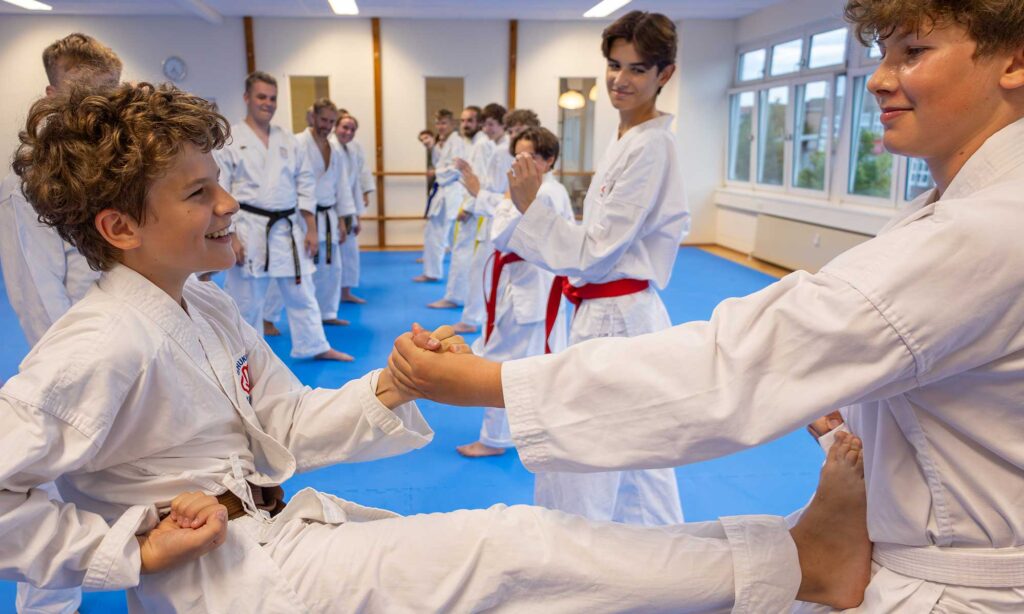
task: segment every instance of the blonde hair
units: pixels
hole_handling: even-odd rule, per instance
[[[55,87],[59,85],[61,71],[66,72],[74,70],[84,71],[90,74],[113,74],[119,80],[123,65],[118,56],[110,49],[91,36],[81,33],[73,33],[54,42],[43,51],[42,58],[49,84]]]
[[[55,228],[61,237],[76,247],[94,270],[107,270],[120,258],[120,252],[104,240],[93,223],[100,210],[111,209],[123,212],[140,223],[144,221],[146,196],[153,181],[164,174],[187,143],[205,152],[220,148],[229,137],[229,124],[208,101],[166,84],[157,86],[145,82],[96,89],[75,85],[65,94],[37,101],[30,110],[25,129],[19,135],[20,144],[15,153],[13,169],[22,180],[23,194],[35,209],[41,222]]]

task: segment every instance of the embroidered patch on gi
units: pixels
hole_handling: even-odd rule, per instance
[[[236,374],[239,379],[239,384],[241,388],[246,395],[248,402],[252,405],[252,395],[251,397],[252,384],[250,376],[247,353],[237,360],[235,366]]]

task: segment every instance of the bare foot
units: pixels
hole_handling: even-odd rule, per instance
[[[461,334],[475,333],[478,331],[478,327],[471,324],[460,322],[453,325],[453,329],[456,333]]]
[[[474,458],[497,456],[503,455],[507,449],[492,447],[478,441],[473,443],[459,446],[456,449],[459,454],[465,457]]]
[[[866,493],[864,480],[862,443],[858,438],[839,432],[821,471],[818,489],[796,526],[790,531],[798,551],[802,577],[797,599],[827,605],[840,610],[860,606],[870,578],[872,545],[868,537],[866,521]]]
[[[413,278],[412,277],[412,281],[421,283],[426,282],[434,282],[439,281],[439,279],[426,276],[421,274]]]
[[[427,305],[428,308],[437,309],[453,309],[461,306],[451,301],[444,299],[442,299],[431,303]]]
[[[264,335],[268,337],[273,337],[280,336],[281,332],[272,321],[263,320],[263,327]]]
[[[341,299],[341,302],[359,304],[365,304],[366,300],[351,293],[343,291]]]
[[[327,360],[343,362],[350,362],[354,361],[354,357],[346,353],[334,349],[330,349],[322,353],[315,355],[314,358],[318,360]]]
[[[322,322],[324,325],[337,326],[347,326],[351,323],[347,320],[337,318],[323,319]]]

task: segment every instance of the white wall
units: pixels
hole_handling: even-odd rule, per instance
[[[679,84],[677,134],[685,186],[691,210],[691,231],[686,243],[714,243],[716,235],[716,211],[713,192],[723,184],[728,126],[728,95],[734,62],[736,24],[734,20],[693,20],[676,23],[679,36],[679,53],[677,74],[673,81]]]
[[[825,20],[842,18],[845,0],[789,0],[772,5],[737,20],[737,45],[756,42],[774,35]]]
[[[162,61],[170,55],[179,55],[188,64],[188,76],[178,85],[201,96],[215,98],[224,114],[230,118],[242,115],[242,103],[239,93],[245,74],[244,37],[241,19],[226,19],[222,25],[212,25],[195,18],[29,16],[4,15],[0,22],[0,74],[4,75],[3,95],[0,99],[0,160],[6,169],[17,144],[17,135],[34,100],[43,95],[47,82],[41,59],[42,50],[54,41],[78,30],[98,38],[118,53],[124,63],[123,80],[161,82],[166,80],[162,73]]]

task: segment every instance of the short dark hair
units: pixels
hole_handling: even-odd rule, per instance
[[[108,47],[89,35],[76,32],[54,42],[43,51],[42,58],[49,83],[53,86],[58,86],[58,71],[85,70],[91,73],[114,73],[119,81],[123,65],[118,56]]]
[[[250,92],[254,83],[258,81],[274,86],[275,88],[278,87],[277,81],[273,76],[266,72],[257,70],[252,72],[246,77],[245,84],[245,91],[246,93]]]
[[[341,114],[340,113],[337,124],[340,125],[341,121],[345,119],[351,119],[355,125],[358,130],[359,126],[359,122],[357,118],[353,115],[347,112],[345,112]]]
[[[439,121],[443,119],[453,120],[454,116],[452,112],[448,109],[443,108],[436,111],[434,117],[435,121]]]
[[[845,9],[846,19],[854,25],[856,35],[860,42],[866,46],[876,41],[883,41],[895,34],[905,31],[914,31],[933,26],[939,23],[951,23],[963,26],[977,46],[975,55],[984,55],[1024,46],[1024,4],[1019,0],[848,0]]]
[[[506,114],[503,122],[506,127],[511,127],[517,125],[524,125],[530,127],[539,127],[540,123],[539,118],[535,112],[529,109],[513,109]]]
[[[312,108],[313,113],[317,114],[324,109],[330,109],[337,112],[337,107],[329,98],[323,97],[318,99],[313,103]]]
[[[559,140],[552,132],[542,127],[531,127],[517,135],[511,142],[510,147],[510,152],[514,157],[517,144],[521,141],[526,141],[533,144],[535,154],[546,160],[551,160],[553,166],[557,162],[560,150]]]
[[[480,115],[481,122],[491,118],[498,123],[504,125],[507,109],[498,103],[490,103],[484,107]]]
[[[473,111],[479,121],[481,118],[482,110],[479,106],[475,105],[468,105],[463,109],[466,110]]]
[[[637,52],[649,67],[657,67],[658,72],[675,63],[677,50],[677,36],[675,24],[668,18],[662,14],[639,11],[630,11],[603,30],[601,48],[605,59],[609,58],[613,43],[620,38],[633,44]]]
[[[429,130],[425,129],[419,132],[418,137],[426,135],[433,137],[435,136],[433,132]]]

